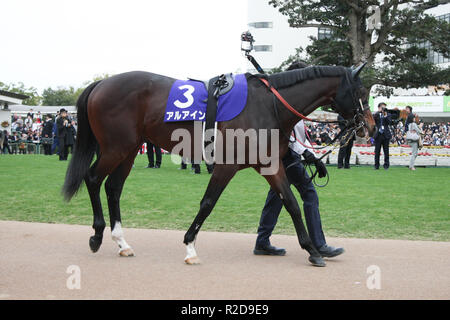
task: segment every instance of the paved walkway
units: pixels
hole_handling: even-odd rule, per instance
[[[283,257],[253,256],[252,251],[256,235],[200,231],[197,241],[197,251],[202,261],[201,265],[189,266],[184,263],[185,248],[182,242],[184,231],[136,229],[125,229],[126,239],[136,253],[136,257],[126,258],[117,256],[117,248],[110,238],[110,228],[105,230],[104,244],[96,254],[90,252],[87,242],[93,230],[87,226],[0,221],[0,299],[450,299],[450,242],[442,242],[329,238],[328,242],[333,245],[345,247],[346,253],[338,258],[326,260],[327,268],[312,267],[307,260],[307,253],[299,248],[296,237],[275,235],[272,243],[287,249],[287,255]],[[79,267],[81,288],[71,290],[67,289],[67,279],[73,276],[66,271],[71,264]],[[380,289],[368,289],[366,281],[369,277],[373,286],[377,286],[376,273],[379,280]]]

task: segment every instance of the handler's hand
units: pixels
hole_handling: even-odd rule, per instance
[[[307,164],[315,164],[316,160],[317,160],[315,156],[310,151],[306,150],[305,150],[302,155],[304,158]]]
[[[327,174],[327,170],[323,162],[315,157],[314,154],[307,150],[305,150],[302,154],[307,164],[314,164],[317,170],[319,178],[322,178],[326,176]]]
[[[326,176],[327,174],[327,170],[325,165],[321,160],[317,159],[316,159],[315,163],[316,169],[317,169],[319,178],[322,178]]]

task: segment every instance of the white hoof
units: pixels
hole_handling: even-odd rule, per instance
[[[123,229],[122,231],[121,223],[117,221],[115,224],[114,228],[112,231],[112,240],[118,245],[120,249],[119,251],[119,255],[125,257],[130,257],[135,255],[133,250],[131,248],[127,243],[124,238]]]
[[[186,247],[187,252],[187,256],[185,258],[185,263],[189,265],[193,265],[200,264],[200,260],[197,255],[193,242],[190,242]]]
[[[122,257],[134,257],[135,255],[134,251],[130,248],[126,248],[128,249],[124,249],[119,251],[119,255]]]
[[[201,263],[200,258],[199,260],[198,256],[193,257],[185,258],[185,260],[184,260],[186,264],[191,265],[197,265]]]

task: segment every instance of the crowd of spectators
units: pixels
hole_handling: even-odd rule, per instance
[[[423,140],[423,144],[429,146],[450,146],[450,122],[433,122],[431,123],[423,123],[422,129],[424,133]],[[339,125],[332,123],[328,124],[318,123],[308,123],[307,126],[308,134],[312,141],[318,145],[330,144],[335,137],[340,132]],[[395,125],[391,126],[392,137],[390,143],[396,145],[403,145],[407,144],[405,136],[404,124],[400,121]],[[367,140],[367,144],[374,144],[372,139]]]
[[[41,115],[41,112],[34,113],[32,108],[25,117],[17,114],[12,114],[11,125],[11,134],[5,130],[0,131],[0,153],[36,153],[38,145],[49,142],[48,138],[51,140],[55,140],[57,134],[56,125],[56,120],[59,115],[59,111],[55,116],[49,115]],[[450,146],[450,122],[445,123],[434,122],[430,123],[423,123],[422,129],[424,133],[423,140],[423,145],[434,146]],[[307,128],[308,134],[312,142],[318,145],[330,144],[340,131],[338,124],[332,123],[327,124],[321,123],[308,123]],[[404,124],[400,121],[391,127],[392,137],[390,143],[396,145],[403,145],[407,144],[405,137]],[[47,134],[43,135],[43,129],[47,121],[51,121],[53,129],[50,135]],[[69,120],[76,131],[76,118],[69,114]],[[51,153],[58,151],[54,141],[51,141],[53,145],[51,149]],[[367,144],[373,144],[372,139],[368,139]]]
[[[0,133],[0,153],[21,154],[33,154],[38,151],[42,144],[52,144],[51,152],[59,152],[57,144],[57,137],[56,120],[59,115],[59,110],[55,116],[50,114],[42,115],[40,112],[34,113],[32,108],[25,117],[18,114],[13,114],[11,117],[11,133],[4,129]],[[69,115],[69,120],[74,127],[76,133],[76,118]],[[47,121],[47,130],[50,124],[51,126],[51,133],[45,132],[44,128]]]

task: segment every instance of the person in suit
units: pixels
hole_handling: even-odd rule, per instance
[[[43,143],[44,149],[44,154],[47,155],[51,155],[52,153],[51,148],[52,150],[52,144],[48,142],[52,141],[50,140],[53,136],[53,129],[54,123],[51,116],[47,114],[46,120],[43,126],[42,133],[42,138],[46,138],[45,142],[47,143]]]
[[[324,177],[327,173],[326,167],[321,160],[316,158],[304,145],[311,147],[310,143],[307,141],[303,119],[297,123],[293,131],[294,140],[289,143],[288,151],[282,160],[284,165],[289,182],[294,185],[299,192],[303,202],[303,206],[308,233],[314,245],[322,256],[330,258],[342,254],[345,250],[342,248],[337,248],[327,245],[322,228],[319,207],[319,201],[317,193],[313,184],[305,168],[300,160],[302,155],[307,164],[315,164],[319,177]],[[272,255],[281,256],[286,254],[285,249],[272,246],[269,239],[275,227],[279,215],[283,205],[281,200],[278,195],[271,189],[270,189],[262,212],[258,229],[258,234],[255,247],[253,251],[255,255]]]
[[[347,139],[344,140],[346,141],[341,141],[340,143],[340,147],[338,155],[338,169],[343,169],[341,168],[350,169],[350,160],[351,152],[355,138],[355,136],[353,132],[351,138],[350,136],[347,144]],[[340,115],[338,115],[339,126],[341,131],[345,129],[345,122],[344,118]]]
[[[59,145],[59,161],[63,161],[67,160],[68,152],[68,146],[66,142],[68,132],[69,120],[67,115],[67,111],[63,107],[60,111],[60,115],[57,120],[56,123],[57,130],[57,134]]]
[[[75,126],[74,128],[75,122],[73,121],[69,121],[67,127],[66,133],[65,144],[67,147],[68,152],[66,153],[68,154],[70,148],[70,153],[73,153],[73,149],[75,142],[76,131]]]
[[[373,115],[376,125],[377,129],[374,137],[375,145],[375,162],[374,169],[378,170],[380,165],[380,154],[381,148],[383,148],[384,158],[384,169],[386,170],[390,167],[389,158],[389,143],[392,136],[389,127],[391,123],[391,115],[387,112],[386,105],[384,102],[378,104],[378,111]]]
[[[153,144],[149,141],[146,141],[147,146],[147,150],[148,164],[146,168],[156,168],[156,169],[160,168],[162,161],[162,159],[161,148]],[[157,158],[156,159],[156,163],[154,159],[154,158]],[[155,157],[154,157],[154,153],[155,155]]]

